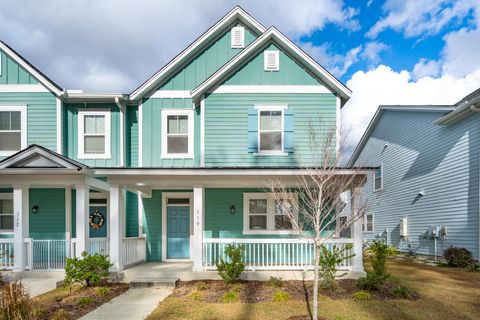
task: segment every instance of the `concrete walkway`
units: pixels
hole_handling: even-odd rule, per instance
[[[143,288],[141,289],[130,289],[123,294],[113,299],[79,319],[86,320],[103,319],[107,320],[111,319],[116,320],[124,319],[135,320],[145,319],[158,305],[162,301],[173,292],[173,288]]]
[[[13,281],[20,280],[28,291],[31,298],[35,297],[42,294],[52,290],[56,288],[57,282],[64,280],[65,273],[61,271],[43,272],[31,272],[25,271],[20,273],[12,272],[1,272],[3,278],[8,281]]]

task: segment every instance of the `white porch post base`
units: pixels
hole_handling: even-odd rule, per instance
[[[351,271],[357,273],[365,273],[363,265],[363,250],[362,221],[362,217],[357,217],[352,227],[353,239],[353,250],[355,255],[353,258]],[[355,186],[353,191],[352,208],[354,213],[358,212],[361,205],[361,186]]]
[[[29,188],[25,186],[14,186],[13,189],[14,225],[14,271],[18,272],[25,271],[27,264],[27,252],[25,242],[25,238],[28,238],[29,232]]]
[[[204,190],[203,186],[194,186],[193,193],[194,193],[193,206],[193,213],[194,215],[193,219],[194,223],[193,234],[193,272],[199,272],[203,271],[203,245],[204,205]]]
[[[84,185],[75,185],[76,193],[76,242],[75,253],[76,257],[81,257],[82,252],[89,252],[90,247],[89,240],[89,187]]]
[[[123,270],[123,261],[122,257],[123,251],[123,241],[125,232],[123,202],[122,200],[123,192],[121,187],[117,185],[110,185],[110,206],[109,211],[110,221],[109,219],[110,227],[110,259],[113,265],[112,267],[112,271],[119,271]]]

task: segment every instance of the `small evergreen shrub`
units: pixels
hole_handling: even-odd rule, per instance
[[[66,258],[65,274],[65,284],[68,285],[75,283],[79,283],[86,287],[97,286],[101,283],[106,281],[110,274],[109,270],[112,265],[107,256],[97,253],[93,255],[83,252],[82,254],[82,258]]]
[[[356,292],[353,295],[353,299],[359,301],[366,301],[371,300],[373,299],[373,295],[369,292],[361,290]]]
[[[94,302],[94,298],[90,297],[82,297],[78,299],[77,304],[80,307],[84,307]]]
[[[96,288],[95,289],[95,294],[99,297],[103,297],[107,296],[110,292],[110,288],[106,287],[98,287]]]
[[[267,285],[271,287],[281,288],[284,285],[283,280],[279,277],[275,277],[271,276],[267,281]]]
[[[192,301],[199,301],[203,300],[203,293],[200,291],[194,289],[187,295],[188,299]]]
[[[320,255],[319,268],[320,266],[320,273],[321,287],[325,289],[332,290],[336,288],[335,280],[337,271],[337,265],[341,263],[345,260],[352,258],[354,254],[347,255],[347,253],[353,248],[353,244],[347,244],[342,247],[338,247],[335,245],[331,246],[331,249],[324,245],[320,247],[321,252]]]
[[[273,295],[273,301],[278,302],[282,302],[287,301],[290,299],[290,295],[288,293],[281,290],[276,290]]]
[[[468,250],[464,248],[451,246],[451,247],[445,249],[443,253],[445,258],[447,262],[447,265],[451,267],[458,267],[465,268],[470,266],[473,264],[473,260],[472,253]]]
[[[385,243],[381,241],[374,240],[367,249],[370,254],[370,260],[375,274],[379,279],[383,281],[389,277],[389,273],[388,272],[386,263],[388,256],[392,255],[396,253],[396,249],[392,246],[390,246]]]
[[[196,284],[196,290],[201,291],[209,290],[208,289],[209,287],[207,283],[201,282],[200,282]]]
[[[394,295],[404,299],[413,299],[418,295],[416,291],[411,288],[404,285],[400,285],[400,286],[394,288],[393,291]]]
[[[233,243],[225,247],[225,254],[229,257],[229,261],[224,261],[223,259],[218,263],[216,265],[219,274],[225,283],[233,283],[238,280],[241,274],[245,269],[245,265],[242,258],[244,251],[244,246],[235,246]]]
[[[222,302],[225,303],[233,303],[238,302],[239,298],[239,294],[238,291],[234,290],[230,290],[226,292],[225,293],[222,298]]]
[[[0,292],[0,320],[26,320],[31,319],[32,315],[32,306],[31,301],[28,294],[23,285],[20,281],[6,283]]]
[[[374,273],[367,273],[367,277],[359,278],[356,283],[357,288],[362,289],[360,290],[376,291],[380,290],[381,287],[384,281],[383,279],[382,279]]]

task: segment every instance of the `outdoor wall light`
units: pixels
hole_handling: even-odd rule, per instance
[[[34,213],[34,214],[38,212],[39,208],[39,206],[37,205],[33,205],[32,208],[32,213]]]
[[[235,205],[231,205],[230,208],[230,212],[231,214],[235,214],[236,210],[236,209]]]

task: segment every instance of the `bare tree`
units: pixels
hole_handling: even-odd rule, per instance
[[[340,168],[340,149],[338,141],[338,129],[334,126],[326,126],[321,123],[317,125],[309,124],[309,131],[310,155],[302,160],[300,172],[296,177],[296,183],[287,185],[279,180],[271,181],[269,188],[278,210],[281,210],[289,224],[288,227],[297,232],[303,237],[311,240],[314,245],[314,283],[313,302],[311,311],[313,319],[318,319],[319,265],[322,245],[341,232],[351,227],[356,220],[362,218],[366,210],[366,206],[361,203],[354,203],[355,207],[344,223],[337,223],[342,211],[339,210],[342,193],[348,190],[352,190],[352,199],[356,198],[361,191],[359,187],[366,181],[365,173],[357,170]],[[296,201],[291,197],[294,190],[297,197]]]

